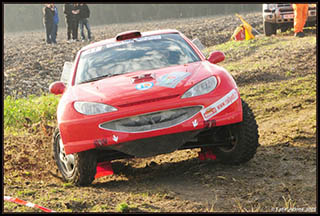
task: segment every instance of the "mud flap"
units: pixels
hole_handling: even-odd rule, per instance
[[[198,152],[198,154],[199,160],[203,161],[207,159],[212,160],[216,160],[216,155],[211,152],[213,151],[209,150],[205,150],[201,149],[201,152]]]
[[[107,162],[102,162],[97,164],[95,179],[105,176],[114,174],[113,173],[113,170],[111,164],[111,162],[109,161],[105,161]]]

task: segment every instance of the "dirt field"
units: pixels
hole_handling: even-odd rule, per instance
[[[113,162],[114,175],[96,179],[90,187],[76,187],[62,181],[55,164],[51,157],[50,149],[52,136],[52,126],[41,125],[22,133],[5,133],[4,138],[3,173],[4,195],[15,197],[49,208],[58,212],[291,212],[315,212],[317,205],[316,191],[317,187],[316,120],[316,36],[315,29],[307,29],[305,38],[295,38],[292,31],[282,33],[268,38],[262,35],[257,36],[255,40],[240,42],[227,42],[240,21],[234,16],[224,16],[213,18],[203,18],[152,23],[114,25],[92,28],[96,41],[113,36],[117,32],[135,29],[147,30],[165,28],[176,28],[191,38],[198,37],[211,50],[222,50],[226,55],[226,60],[219,65],[224,66],[232,74],[240,88],[241,97],[247,101],[254,113],[259,127],[260,145],[254,158],[247,163],[237,166],[229,166],[210,161],[205,162],[198,160],[198,149],[178,151],[173,153],[142,159],[118,160]],[[4,34],[4,94],[21,97],[31,94],[39,94],[47,89],[50,83],[59,79],[63,61],[71,61],[76,51],[85,44],[80,42],[68,44],[64,40],[65,30],[61,29],[58,36],[58,46],[47,46],[42,40],[44,32],[31,32],[23,34]],[[4,201],[4,212],[42,212],[40,210]],[[262,20],[261,13],[254,13],[243,17],[262,34]]]

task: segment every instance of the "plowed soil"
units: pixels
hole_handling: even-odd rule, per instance
[[[117,160],[113,162],[114,175],[96,179],[89,187],[77,187],[63,182],[51,155],[51,143],[53,127],[41,124],[36,125],[24,134],[4,134],[3,170],[4,195],[20,198],[60,212],[315,212],[317,207],[316,192],[317,172],[316,135],[316,43],[308,42],[317,35],[314,30],[307,30],[305,38],[294,38],[292,31],[271,36],[277,45],[261,53],[254,49],[236,53],[225,51],[227,58],[221,65],[240,60],[252,55],[251,61],[242,64],[252,64],[259,61],[268,61],[277,57],[277,64],[258,67],[249,71],[240,71],[230,67],[229,70],[239,86],[241,93],[253,110],[259,126],[260,145],[254,158],[247,163],[236,166],[229,166],[210,161],[199,161],[198,156],[199,149],[185,150],[143,159]],[[43,39],[45,35],[44,31],[27,32],[16,34],[4,34],[4,96],[10,95],[20,97],[46,92],[50,83],[59,79],[64,62],[72,60],[77,50],[89,42],[66,43],[66,29],[59,29],[58,44],[54,46],[45,44]],[[174,20],[93,27],[94,41],[112,37],[117,33],[134,29],[144,31],[148,30],[174,28],[179,30],[190,38],[198,37],[205,46],[216,46],[229,40],[234,30],[241,22],[236,16],[227,16]],[[41,210],[11,203],[4,202],[4,212],[41,212]],[[261,13],[253,13],[243,17],[262,34],[262,20]],[[278,40],[290,41],[294,50]],[[257,39],[262,41],[265,36],[260,34]],[[311,89],[304,94],[304,89]],[[304,82],[308,84],[299,88]]]

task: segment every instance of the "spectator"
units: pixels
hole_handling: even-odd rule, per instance
[[[74,3],[72,6],[71,10],[72,14],[72,36],[73,41],[78,41],[78,29],[80,17],[80,8],[78,3]]]
[[[51,39],[53,44],[56,44],[57,43],[56,40],[57,35],[58,27],[59,20],[58,11],[57,7],[53,4],[51,4],[51,9],[54,11],[53,22],[51,37],[52,37]]]
[[[47,44],[51,44],[53,41],[51,40],[55,39],[52,37],[52,31],[54,23],[54,13],[55,13],[53,9],[52,8],[52,4],[46,4],[44,8],[43,9],[43,21],[46,31],[46,42]]]
[[[306,22],[308,15],[308,4],[293,4],[292,6],[294,10],[294,30],[295,34],[293,34],[297,37],[304,37],[304,35],[303,28]]]
[[[64,4],[64,8],[65,20],[67,28],[67,41],[70,42],[71,42],[72,36],[71,38],[72,30],[72,4]]]
[[[88,41],[92,40],[91,39],[91,32],[89,23],[88,19],[90,15],[90,10],[86,3],[81,3],[79,7],[80,7],[80,20],[79,20],[81,36],[82,37],[82,41],[85,41],[84,26],[86,27],[88,35]]]

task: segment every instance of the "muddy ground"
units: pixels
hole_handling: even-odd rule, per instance
[[[198,160],[198,149],[186,150],[144,159],[118,160],[113,162],[114,175],[96,179],[91,186],[79,188],[63,182],[50,155],[52,128],[47,125],[37,125],[26,134],[5,134],[4,139],[4,194],[26,200],[60,212],[198,212],[315,212],[317,207],[316,188],[317,157],[316,152],[316,122],[315,117],[316,101],[315,94],[281,100],[284,104],[274,105],[279,101],[252,101],[248,92],[242,92],[249,100],[258,122],[261,145],[253,159],[247,163],[237,166],[229,166],[210,161],[205,162]],[[21,97],[31,94],[39,94],[47,89],[50,82],[58,80],[62,66],[64,61],[71,61],[76,51],[86,43],[80,42],[69,44],[64,40],[65,30],[61,29],[58,36],[58,46],[45,45],[43,32],[30,32],[23,34],[4,34],[4,94]],[[234,30],[241,22],[234,16],[217,17],[135,24],[111,25],[92,28],[95,41],[112,36],[116,33],[133,29],[148,30],[162,28],[175,28],[192,38],[197,37],[208,47],[228,41]],[[275,89],[283,83],[300,76],[315,88],[316,58],[316,45],[307,43],[307,48],[301,47],[298,52],[281,52],[281,56],[276,56],[282,64],[262,70],[255,70],[254,75],[247,73],[232,74],[242,88],[258,89],[263,85],[270,85],[270,89]],[[11,203],[5,202],[3,212],[41,212],[38,210]],[[262,20],[261,13],[254,13],[243,17],[262,34]],[[294,65],[299,72],[303,67],[303,73],[293,73],[284,80],[279,72],[284,73],[282,65]],[[248,53],[230,55],[226,62],[234,61],[245,57]],[[292,32],[275,36],[291,39],[293,44],[300,43],[299,39],[292,39]],[[266,56],[276,53],[282,47],[276,47],[266,52]],[[306,37],[316,37],[315,32],[309,31]],[[289,94],[291,90],[287,88],[283,94]],[[269,78],[262,74],[270,74]]]

